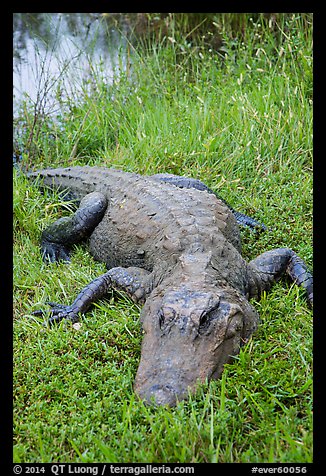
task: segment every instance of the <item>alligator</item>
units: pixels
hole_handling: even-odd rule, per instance
[[[313,305],[313,278],[304,261],[291,248],[280,248],[267,251],[247,263],[241,254],[239,223],[255,228],[260,226],[255,220],[232,209],[200,180],[167,174],[145,176],[103,167],[77,166],[65,168],[49,169],[28,173],[29,177],[43,187],[54,187],[63,192],[67,192],[80,204],[73,216],[60,218],[43,231],[41,241],[42,258],[47,262],[68,261],[72,246],[88,238],[90,253],[95,259],[105,263],[108,271],[95,279],[80,292],[71,305],[48,303],[51,309],[34,311],[39,316],[47,315],[49,324],[54,324],[64,319],[76,323],[95,301],[105,296],[109,290],[124,290],[134,301],[143,305],[140,316],[143,332],[140,361],[134,384],[135,393],[147,404],[172,406],[196,391],[199,384],[220,377],[224,367],[240,350],[257,328],[259,315],[248,299],[257,298],[284,275],[303,288],[308,302]]]

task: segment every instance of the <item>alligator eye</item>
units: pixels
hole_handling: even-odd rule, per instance
[[[205,326],[205,325],[207,322],[209,318],[209,313],[203,313],[200,317],[199,322],[199,326]]]
[[[164,315],[162,311],[159,311],[158,315],[159,321],[159,325],[161,329],[164,323]]]
[[[214,318],[216,311],[216,309],[210,310],[212,311],[202,313],[199,320],[199,330],[204,330],[208,328],[211,322]]]

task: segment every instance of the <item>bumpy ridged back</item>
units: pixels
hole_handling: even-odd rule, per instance
[[[217,225],[220,232],[224,233],[233,245],[239,248],[240,244],[235,219],[226,204],[207,192],[194,189],[182,189],[175,186],[150,177],[103,167],[77,166],[67,168],[47,169],[30,173],[29,177],[33,179],[39,178],[43,186],[69,191],[69,196],[78,200],[95,190],[104,193],[112,203],[121,204],[128,201],[127,209],[123,204],[119,209],[117,219],[122,219],[125,212],[131,221],[138,207],[144,210],[144,217],[150,214],[157,213],[157,219],[163,223],[167,220],[172,220],[174,224],[173,229],[178,235],[178,229],[183,228],[185,235],[201,235],[202,237],[215,234]]]

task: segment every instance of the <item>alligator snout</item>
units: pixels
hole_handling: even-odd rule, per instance
[[[173,289],[163,295],[153,295],[146,302],[142,312],[142,319],[144,335],[140,362],[135,381],[134,388],[139,397],[149,404],[175,406],[177,402],[187,398],[189,393],[194,393],[199,383],[218,378],[222,373],[224,364],[230,361],[232,357],[238,353],[241,345],[244,341],[248,331],[247,327],[250,322],[250,311],[245,306],[241,299],[234,296],[232,300],[226,300],[226,290],[215,293],[188,289],[182,286],[178,289]]]

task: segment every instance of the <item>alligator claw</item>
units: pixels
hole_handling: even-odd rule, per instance
[[[33,311],[31,314],[38,317],[43,317],[44,313],[42,310],[35,310],[37,311]]]
[[[73,310],[72,306],[64,305],[51,302],[46,302],[51,308],[49,311],[37,310],[32,313],[34,315],[43,317],[47,312],[51,314],[48,320],[48,324],[51,325],[55,323],[59,323],[63,318],[73,323],[78,322],[78,314]]]
[[[69,262],[70,260],[69,254],[69,250],[61,244],[54,243],[43,239],[41,245],[42,257],[44,262],[48,262],[52,263],[53,262],[62,261]]]

